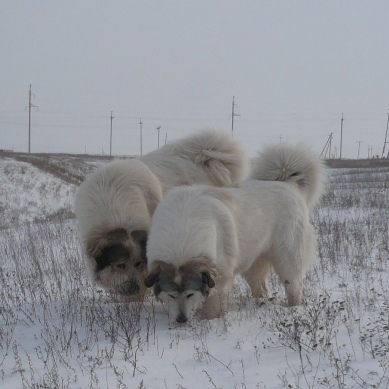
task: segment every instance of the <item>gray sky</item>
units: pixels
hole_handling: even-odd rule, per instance
[[[0,7],[0,148],[28,151],[28,92],[30,83],[35,97],[31,102],[39,108],[32,110],[32,152],[62,152],[85,153],[109,153],[110,114],[114,111],[112,154],[139,154],[139,117],[143,123],[143,154],[157,148],[157,127],[161,126],[160,143],[182,137],[197,129],[215,128],[231,132],[231,112],[233,95],[237,104],[233,137],[242,141],[252,156],[264,144],[282,141],[304,141],[319,154],[333,131],[332,151],[339,154],[341,113],[344,113],[342,157],[356,158],[360,140],[360,157],[367,157],[369,145],[375,153],[381,155],[385,134],[389,100],[389,1],[228,1],[179,0],[163,1],[30,1],[2,0]]]

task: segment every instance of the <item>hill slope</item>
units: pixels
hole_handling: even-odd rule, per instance
[[[27,222],[41,221],[49,219],[59,215],[63,217],[74,217],[73,210],[73,199],[77,187],[83,180],[87,174],[102,164],[106,163],[111,159],[106,157],[76,156],[61,154],[36,154],[0,153],[0,180],[1,184],[0,207],[0,228],[3,228]]]

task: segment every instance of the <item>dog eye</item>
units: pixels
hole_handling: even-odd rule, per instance
[[[122,264],[117,264],[116,267],[120,269],[125,269],[126,266],[125,263],[120,263]]]
[[[141,266],[142,262],[140,261],[136,262],[134,265],[136,268]]]
[[[190,293],[185,296],[188,298],[188,299],[194,295],[194,293]]]
[[[176,296],[169,294],[167,295],[173,299],[176,299]]]

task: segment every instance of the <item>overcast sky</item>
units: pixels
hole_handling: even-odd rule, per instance
[[[252,156],[264,143],[303,141],[319,154],[333,132],[332,151],[339,156],[341,115],[344,114],[342,156],[355,159],[360,145],[360,157],[368,157],[368,147],[381,156],[385,135],[389,98],[389,1],[270,1],[188,0],[156,1],[32,1],[2,0],[0,7],[0,148],[28,151],[28,97],[30,83],[33,91],[31,123],[31,152],[109,153],[111,112],[114,112],[112,154],[140,154],[139,118],[143,123],[143,154],[157,148],[159,125],[160,129],[160,144],[189,134],[197,129],[216,128],[231,133],[232,97],[236,101],[234,129],[234,138],[241,140]]]

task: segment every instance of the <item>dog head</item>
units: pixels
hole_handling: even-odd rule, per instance
[[[207,261],[200,259],[194,259],[177,268],[173,264],[162,261],[155,261],[151,270],[145,279],[145,286],[149,288],[153,287],[155,296],[167,306],[169,314],[169,318],[181,324],[186,323],[202,305],[209,295],[211,291],[215,286],[215,281],[216,273]]]
[[[143,281],[147,273],[146,247],[147,239],[147,231],[139,230],[129,232],[123,228],[119,228],[108,232],[91,240],[87,246],[88,259],[92,264],[93,277],[96,283],[114,293],[126,296],[138,295],[144,288]]]

